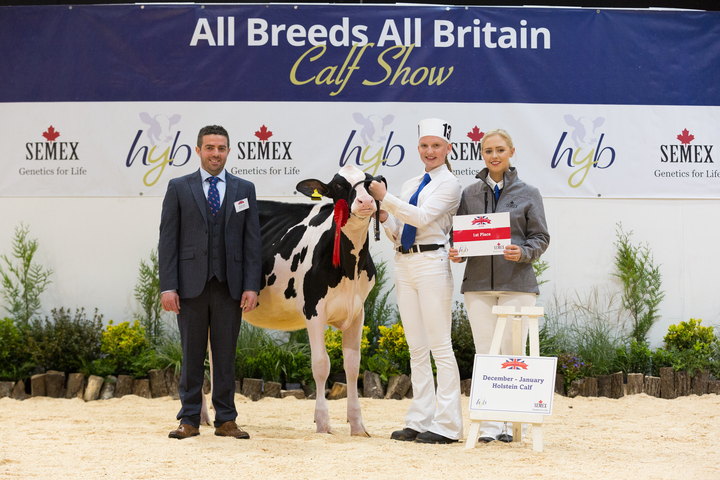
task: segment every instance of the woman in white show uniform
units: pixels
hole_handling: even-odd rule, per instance
[[[451,302],[454,286],[446,246],[454,215],[459,205],[462,186],[451,170],[447,157],[451,151],[451,126],[443,120],[432,118],[423,120],[418,125],[418,151],[424,166],[424,173],[404,183],[399,198],[387,192],[384,184],[374,181],[370,187],[371,196],[382,202],[380,217],[388,236],[396,244],[395,266],[394,270],[398,305],[411,357],[413,401],[405,417],[405,429],[393,432],[391,439],[438,444],[454,443],[462,438],[462,411],[459,373],[451,342]],[[430,358],[431,351],[437,368],[437,395],[435,388]]]
[[[532,263],[547,249],[550,239],[544,212],[543,201],[538,189],[523,182],[518,176],[517,170],[509,163],[515,152],[511,137],[505,130],[495,129],[485,133],[482,139],[481,151],[486,167],[475,177],[480,180],[464,190],[457,215],[466,215],[503,212],[509,212],[511,231],[511,245],[506,246],[502,256],[478,256],[468,257],[461,289],[463,293],[477,353],[488,354],[491,345],[497,319],[492,313],[492,306],[534,306],[539,289]],[[499,422],[482,422],[479,440],[482,444],[497,440],[505,442],[512,442],[512,424],[505,425]],[[501,355],[512,355],[512,329],[506,328],[501,346]],[[452,248],[449,252],[450,260],[456,263],[466,260],[458,256],[458,249]],[[527,317],[523,317],[522,326],[523,339],[527,339],[528,325]]]

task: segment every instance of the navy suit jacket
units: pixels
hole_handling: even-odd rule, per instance
[[[159,252],[160,291],[176,290],[180,298],[194,298],[202,293],[208,278],[208,246],[207,201],[203,191],[200,170],[194,173],[170,180],[163,203],[160,227]],[[227,282],[232,298],[241,301],[243,291],[250,290],[259,292],[261,275],[261,242],[258,212],[254,184],[232,175],[226,171],[225,214],[225,235]],[[247,200],[249,208],[237,212],[234,203],[240,200]]]

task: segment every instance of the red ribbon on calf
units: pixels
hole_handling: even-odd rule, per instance
[[[340,251],[339,253],[340,244],[341,228],[347,223],[349,216],[349,210],[347,202],[343,199],[339,199],[335,205],[334,210],[334,220],[336,225],[334,241],[333,260],[333,265],[337,268],[340,264]]]

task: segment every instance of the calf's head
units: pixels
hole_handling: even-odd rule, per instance
[[[363,219],[371,217],[376,212],[376,203],[366,189],[373,177],[352,165],[346,165],[340,169],[330,182],[326,184],[319,180],[313,179],[304,180],[298,183],[296,190],[314,199],[318,194],[331,199],[336,206],[339,200],[347,202],[349,213],[356,217]]]

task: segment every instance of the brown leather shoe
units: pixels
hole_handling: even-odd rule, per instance
[[[191,425],[185,424],[180,424],[177,429],[173,430],[168,434],[169,438],[183,439],[199,435],[199,429]]]
[[[250,439],[249,434],[238,427],[235,421],[227,421],[215,429],[215,435],[220,436],[233,437],[239,439]]]

